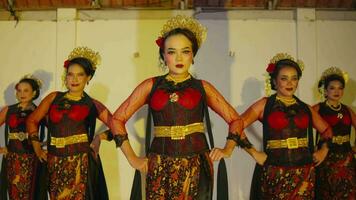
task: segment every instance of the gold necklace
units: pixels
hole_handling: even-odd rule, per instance
[[[183,78],[176,78],[172,77],[169,73],[166,77],[167,80],[172,81],[175,83],[173,84],[177,84],[185,81],[191,78],[191,75],[189,74],[187,74],[189,75]]]
[[[295,104],[297,102],[295,98],[293,98],[293,97],[289,99],[290,98],[286,98],[277,96],[276,99],[280,101],[287,106],[289,106]]]
[[[67,92],[64,97],[68,99],[69,100],[75,101],[79,101],[83,96],[83,94],[79,96],[76,96],[72,95],[68,92]]]
[[[331,109],[337,112],[340,111],[342,106],[341,107],[341,103],[338,102],[338,103],[337,107],[335,107],[332,105],[327,101],[326,100],[326,105]]]

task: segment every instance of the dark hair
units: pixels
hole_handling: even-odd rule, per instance
[[[38,98],[40,94],[40,87],[38,83],[33,79],[29,78],[22,78],[15,86],[15,88],[17,91],[19,84],[24,83],[28,83],[31,87],[34,92],[35,90],[35,95],[33,96],[32,100],[34,100]]]
[[[198,43],[198,41],[196,37],[193,32],[188,29],[176,28],[167,33],[163,36],[163,44],[159,49],[160,58],[163,60],[164,60],[164,44],[167,38],[171,37],[169,36],[179,35],[179,34],[183,35],[192,43],[192,47],[193,55],[195,56],[199,48]]]
[[[284,60],[280,60],[275,64],[275,68],[272,73],[270,73],[271,78],[270,81],[271,85],[271,89],[276,90],[276,85],[275,87],[274,81],[277,77],[279,73],[280,70],[286,67],[291,67],[295,69],[297,72],[298,78],[299,80],[302,75],[302,72],[299,65],[294,61],[289,59],[282,59]]]
[[[80,57],[76,58],[75,58],[69,61],[69,62],[68,66],[67,71],[68,69],[71,65],[76,64],[80,65],[84,70],[87,76],[89,76],[93,77],[95,72],[95,69],[94,69],[90,60],[86,58]]]
[[[341,76],[337,74],[332,74],[319,81],[318,85],[318,89],[319,88],[323,87],[325,90],[329,86],[330,82],[335,81],[339,81],[342,85],[343,89],[345,86],[345,79]]]

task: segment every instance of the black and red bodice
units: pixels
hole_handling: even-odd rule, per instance
[[[28,109],[24,110],[23,111],[19,105],[20,104],[15,104],[8,107],[8,109],[6,117],[6,123],[8,127],[8,133],[11,134],[15,133],[18,134],[26,134],[26,120],[27,118],[33,111],[36,108],[35,105],[31,105]],[[33,148],[30,144],[27,138],[24,138],[22,141],[18,139],[9,139],[8,142],[7,147],[10,152],[23,153],[34,153]]]
[[[342,136],[351,137],[351,115],[348,109],[345,105],[341,104],[341,109],[339,110],[331,109],[324,101],[323,103],[319,103],[319,113],[324,120],[331,126],[333,133],[333,138],[339,137]],[[352,150],[349,140],[345,142],[338,143],[336,142],[332,142],[329,147],[331,151],[335,152],[348,152]]]
[[[296,138],[300,139],[303,138],[308,139],[308,131],[310,124],[310,116],[308,112],[307,107],[299,102],[293,105],[287,106],[278,100],[276,100],[272,106],[271,111],[267,116],[267,120],[266,121],[267,125],[266,132],[264,132],[264,138],[267,142],[270,140],[279,140],[277,141],[286,140],[289,138]],[[268,156],[266,163],[269,164],[279,166],[299,166],[312,163],[312,152],[311,154],[310,149],[308,145],[296,148],[277,148],[265,149]]]
[[[88,133],[92,117],[93,110],[95,106],[89,96],[85,95],[78,101],[71,100],[65,97],[65,93],[61,93],[59,92],[54,100],[51,105],[48,114],[48,128],[50,137],[61,138],[67,138],[71,136],[86,134],[90,137]],[[89,151],[89,143],[92,138],[88,138],[88,142],[81,142],[73,144],[66,145],[62,147],[51,145],[48,145],[48,149],[49,153],[54,155],[61,156],[68,156]],[[49,144],[51,143],[50,138],[47,143]]]
[[[163,78],[159,79],[155,79],[157,86],[151,93],[151,97],[148,101],[153,118],[154,126],[184,126],[196,123],[202,123],[204,118],[204,108],[202,88],[199,85],[198,80],[192,78],[180,83],[176,84]],[[172,139],[169,137],[155,137],[151,145],[150,152],[173,156],[185,156],[204,152],[208,150],[208,145],[204,133],[197,133],[186,135],[184,139]]]

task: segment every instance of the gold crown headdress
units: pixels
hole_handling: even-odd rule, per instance
[[[299,60],[295,60],[292,56],[286,53],[278,53],[270,60],[270,64],[269,62],[267,69],[266,67],[265,80],[265,90],[266,96],[270,96],[271,94],[272,87],[270,81],[272,72],[273,74],[276,68],[276,63],[280,61],[281,60],[290,60],[296,63],[302,72],[304,69],[304,65],[303,61]]]
[[[40,90],[42,88],[42,84],[43,85],[41,80],[30,74],[28,74],[24,76],[20,79],[20,81],[26,79],[30,79],[36,82]]]
[[[204,41],[205,41],[207,33],[207,28],[205,27],[198,21],[192,17],[190,17],[183,15],[178,15],[168,20],[164,25],[160,33],[159,38],[156,42],[158,46],[162,47],[162,41],[161,39],[168,33],[173,30],[177,28],[186,29],[190,30],[195,36],[197,40],[199,48]]]
[[[88,59],[91,63],[94,70],[96,70],[97,66],[100,65],[101,61],[101,57],[98,52],[96,52],[91,49],[87,47],[81,46],[83,47],[77,47],[72,50],[64,64],[64,67],[67,68],[71,60],[75,58],[84,58]]]
[[[346,84],[348,81],[349,77],[347,72],[341,70],[340,68],[336,67],[329,67],[329,68],[325,70],[322,74],[321,78],[320,78],[318,86],[318,90],[320,94],[321,98],[324,98],[324,91],[325,81],[329,76],[333,75],[337,75],[343,78]]]

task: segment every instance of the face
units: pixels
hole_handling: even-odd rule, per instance
[[[276,87],[277,93],[278,96],[287,97],[292,97],[294,94],[297,88],[298,84],[299,81],[297,72],[295,68],[291,67],[282,67],[284,68],[280,69],[279,73],[274,81]]]
[[[341,82],[337,80],[332,80],[334,81],[330,81],[325,91],[325,94],[328,100],[337,101],[339,101],[342,97],[344,92],[344,88]]]
[[[82,66],[81,66],[77,64],[73,64],[68,67],[68,68],[66,76],[66,86],[70,92],[74,92],[81,93],[84,91],[85,86],[90,79],[91,77],[86,74]]]
[[[16,96],[20,103],[24,103],[31,102],[33,97],[34,97],[35,93],[35,92],[29,83],[25,82],[22,82],[18,84],[16,88]]]
[[[169,37],[165,40],[164,59],[168,67],[169,71],[170,74],[179,75],[187,74],[190,67],[192,63],[193,59],[192,43],[190,41],[187,37],[181,34],[177,34],[179,35],[174,35]]]

